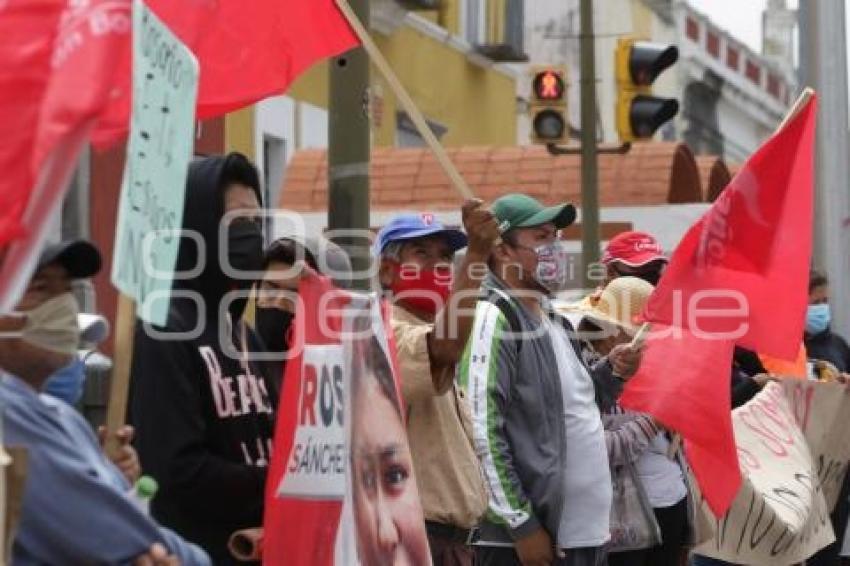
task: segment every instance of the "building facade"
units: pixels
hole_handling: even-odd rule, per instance
[[[524,0],[444,0],[438,3],[428,0],[371,0],[371,25],[373,38],[441,141],[445,146],[515,144],[517,139],[516,62],[524,60],[523,41]],[[306,72],[284,95],[268,99],[228,118],[227,147],[239,150],[255,158],[265,177],[269,201],[286,203],[279,191],[283,184],[285,167],[296,150],[328,147],[328,65],[325,61]],[[383,77],[373,65],[366,107],[370,111],[373,147],[416,147],[426,145]]]
[[[796,94],[796,79],[787,54],[792,53],[795,17],[782,0],[771,2],[764,16],[766,56],[759,54],[717,26],[707,17],[682,0],[595,0],[594,5],[594,26],[596,54],[598,119],[597,127],[599,140],[612,143],[617,141],[615,114],[617,87],[614,74],[614,54],[618,39],[628,36],[676,45],[679,49],[679,63],[659,76],[653,87],[655,95],[679,99],[681,110],[675,119],[661,128],[656,137],[666,141],[685,141],[696,154],[714,154],[731,163],[742,163],[778,125]],[[571,126],[580,127],[579,69],[579,0],[536,0],[526,4],[526,48],[532,64],[562,64],[567,66],[570,84],[568,113]],[[518,128],[522,144],[527,142],[529,126],[527,118],[521,118]],[[519,87],[518,96],[527,101],[529,81],[525,79]]]

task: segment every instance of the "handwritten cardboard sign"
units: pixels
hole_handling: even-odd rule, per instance
[[[152,323],[161,325],[165,324],[180,239],[188,163],[192,153],[194,114],[198,87],[199,65],[191,51],[139,0],[135,0],[133,6],[133,73],[132,114],[126,162],[121,193],[112,274],[113,285],[136,300],[140,317]]]
[[[733,411],[733,424],[743,478],[743,485],[728,513],[717,522],[715,538],[698,548],[697,553],[738,564],[792,565],[801,562],[836,539],[828,516],[837,499],[850,455],[850,429],[842,425],[850,415],[850,397],[841,385],[792,380],[782,384],[772,383],[747,404]]]

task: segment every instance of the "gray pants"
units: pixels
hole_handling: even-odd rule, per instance
[[[603,548],[582,548],[566,550],[566,558],[556,559],[552,566],[607,566],[607,558]],[[477,546],[476,550],[477,566],[521,566],[519,559],[513,548],[507,547]]]

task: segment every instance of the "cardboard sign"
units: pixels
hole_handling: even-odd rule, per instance
[[[829,517],[830,507],[837,497],[846,467],[848,431],[835,420],[849,410],[846,393],[837,394],[832,385],[796,381],[782,384],[772,383],[747,404],[733,411],[733,425],[743,477],[743,485],[728,513],[717,521],[715,539],[695,549],[700,554],[739,564],[791,565],[801,562],[835,540]]]
[[[132,118],[119,209],[111,282],[123,293],[136,300],[140,317],[152,323],[161,325],[165,324],[180,239],[188,163],[192,153],[194,114],[198,86],[199,68],[197,60],[185,45],[139,0],[135,0],[133,6],[133,87]]]

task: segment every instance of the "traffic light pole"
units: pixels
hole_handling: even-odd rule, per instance
[[[593,0],[581,0],[580,9],[581,30],[580,49],[581,63],[580,67],[581,99],[581,157],[582,200],[581,207],[583,275],[585,289],[592,289],[595,284],[590,277],[590,266],[599,261],[600,249],[597,148],[596,129],[596,84],[593,18]]]
[[[352,282],[354,288],[365,290],[369,288],[368,272],[370,263],[370,252],[367,234],[370,226],[369,191],[370,127],[368,113],[369,57],[361,46],[331,60],[329,73],[328,174],[329,187],[328,210],[328,226],[332,240],[348,252],[355,276]],[[349,0],[350,6],[367,29],[369,24],[369,0]]]

